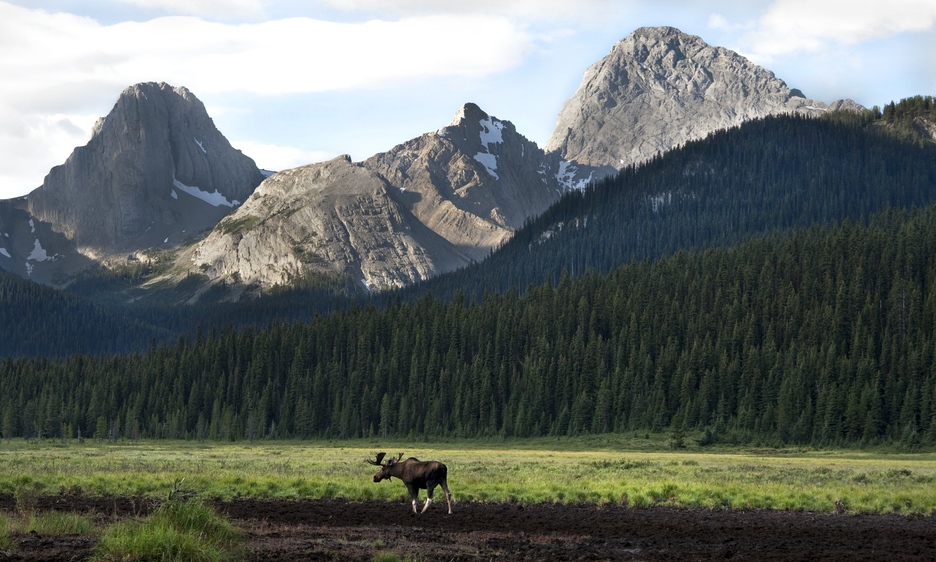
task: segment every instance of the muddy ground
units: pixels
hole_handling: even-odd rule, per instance
[[[842,515],[760,510],[747,511],[694,509],[673,507],[631,508],[614,505],[587,505],[454,503],[452,515],[446,515],[444,504],[434,503],[424,516],[411,516],[408,502],[350,501],[341,499],[289,501],[240,499],[228,502],[215,502],[215,507],[247,532],[248,560],[335,560],[372,561],[376,552],[390,552],[427,561],[550,560],[668,560],[889,560],[936,560],[936,516],[889,514]],[[15,550],[0,551],[0,560],[75,561],[86,559],[94,547],[94,538],[81,536],[49,537],[31,535],[14,537]],[[91,513],[102,522],[146,515],[155,505],[146,500],[126,498],[108,499],[62,496],[41,498],[36,509]],[[0,512],[15,513],[14,498],[0,495]]]

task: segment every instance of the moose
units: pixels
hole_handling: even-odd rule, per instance
[[[384,479],[391,479],[395,477],[403,481],[411,497],[414,514],[424,513],[432,502],[434,489],[438,484],[445,493],[448,509],[448,514],[452,514],[450,497],[451,495],[447,486],[447,468],[445,464],[435,461],[420,461],[413,456],[401,462],[403,452],[396,458],[391,458],[383,462],[386,452],[379,452],[374,460],[365,459],[369,464],[381,467],[381,470],[374,475],[374,483],[379,482]],[[418,493],[420,489],[427,489],[427,499],[421,511],[417,512]]]

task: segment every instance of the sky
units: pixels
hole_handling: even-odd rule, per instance
[[[137,0],[0,0],[0,199],[21,196],[38,187],[52,167],[63,163],[75,147],[87,144],[94,121],[108,113],[124,88],[149,81],[185,86],[203,102],[221,133],[265,170],[280,170],[348,154],[356,162],[448,124],[463,103],[474,102],[492,116],[512,122],[520,133],[543,147],[554,127],[562,103],[574,94],[587,67],[607,55],[613,45],[639,27],[668,25],[744,55],[813,99],[829,103],[846,97],[868,107],[936,91],[936,0],[709,0]]]

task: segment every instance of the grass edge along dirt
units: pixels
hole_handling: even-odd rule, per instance
[[[375,500],[404,501],[406,489],[397,482],[375,484],[372,480],[373,468],[363,461],[378,451],[446,462],[455,503],[467,501],[538,503],[573,503],[616,504],[638,507],[661,505],[731,509],[761,508],[823,512],[892,512],[932,514],[936,509],[936,453],[902,454],[853,450],[795,450],[689,447],[669,450],[661,436],[634,440],[613,436],[592,440],[554,439],[418,442],[365,439],[346,441],[273,441],[199,444],[191,441],[126,443],[3,442],[0,446],[0,494],[16,494],[27,488],[42,494],[164,498],[167,484],[183,479],[203,497],[226,499],[237,497],[293,499],[341,497],[352,501]]]
[[[99,541],[91,558],[91,562],[101,562],[115,560],[172,560],[202,562],[218,562],[244,559],[246,552],[242,531],[197,498],[178,495],[161,504],[153,515],[141,521],[134,519],[123,521],[108,527]]]

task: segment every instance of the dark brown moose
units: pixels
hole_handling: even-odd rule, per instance
[[[450,494],[447,484],[447,468],[445,464],[435,461],[420,461],[412,456],[401,463],[402,453],[395,459],[391,457],[387,462],[382,462],[387,453],[381,452],[376,455],[375,460],[365,459],[370,464],[381,467],[380,471],[374,475],[374,482],[379,482],[386,478],[396,477],[403,481],[412,499],[413,512],[417,514],[417,505],[419,489],[427,489],[427,499],[425,505],[419,513],[424,513],[432,502],[434,489],[438,484],[445,493],[448,509],[448,515],[452,513],[451,507]]]

